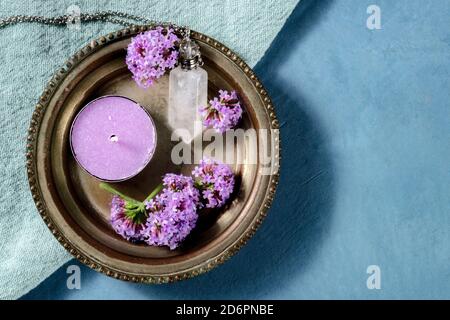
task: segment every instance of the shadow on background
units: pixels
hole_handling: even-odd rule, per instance
[[[321,130],[320,123],[304,110],[311,110],[299,91],[292,92],[286,84],[278,78],[280,64],[289,57],[290,52],[314,26],[333,1],[323,0],[319,1],[303,0],[297,6],[266,54],[255,69],[273,99],[281,125],[282,158],[281,167],[281,178],[275,201],[263,225],[250,242],[238,254],[225,264],[206,274],[190,280],[174,284],[153,286],[130,284],[140,297],[167,299],[227,299],[246,298],[253,299],[266,296],[271,292],[288,286],[291,278],[299,277],[308,267],[327,235],[331,219],[331,211],[333,203],[334,173],[325,133]],[[57,295],[60,300],[70,292],[61,284],[55,293],[56,283],[65,283],[67,276],[65,272],[67,264],[24,298],[27,299],[53,297]],[[95,276],[95,272],[82,266],[83,282]]]

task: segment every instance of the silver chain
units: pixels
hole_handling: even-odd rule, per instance
[[[90,22],[99,21],[122,25],[127,27],[131,27],[141,25],[169,25],[166,23],[160,22],[135,15],[116,11],[100,11],[102,12],[86,13],[81,13],[78,15],[63,15],[54,17],[50,17],[27,15],[16,15],[0,19],[0,28],[20,23],[38,23],[48,25],[54,25],[59,26],[66,25],[79,19],[80,22]],[[186,28],[172,24],[168,24],[177,31],[182,31]],[[138,22],[137,24],[130,21]]]

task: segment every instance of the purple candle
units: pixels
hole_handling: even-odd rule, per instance
[[[153,120],[144,108],[132,100],[121,96],[104,96],[90,102],[78,113],[72,125],[70,137],[71,148],[76,161],[90,174],[99,179],[107,181],[120,181],[128,179],[138,174],[149,162],[153,155],[156,145],[156,132]]]

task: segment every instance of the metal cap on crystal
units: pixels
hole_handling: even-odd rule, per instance
[[[186,29],[185,34],[180,44],[179,52],[180,54],[180,60],[179,60],[181,68],[185,70],[190,70],[195,69],[199,66],[203,65],[199,46],[195,41],[190,38],[190,29]]]

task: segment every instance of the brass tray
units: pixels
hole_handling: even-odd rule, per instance
[[[127,96],[145,106],[155,121],[158,137],[158,144],[153,158],[143,172],[128,181],[115,184],[118,189],[138,199],[143,199],[160,181],[163,174],[169,172],[189,172],[192,168],[188,166],[176,167],[170,160],[171,149],[175,142],[171,142],[165,114],[168,90],[168,75],[161,78],[155,86],[146,90],[138,88],[132,80],[125,63],[126,48],[132,36],[146,30],[151,26],[142,26],[120,30],[93,41],[69,59],[64,66],[55,73],[39,100],[31,119],[27,147],[27,168],[30,187],[36,206],[42,218],[56,238],[70,253],[83,263],[95,270],[118,279],[149,283],[164,283],[189,278],[208,271],[226,260],[239,250],[255,232],[265,216],[272,202],[278,181],[278,171],[274,170],[271,175],[260,175],[261,163],[251,164],[240,164],[246,159],[237,159],[236,164],[232,166],[238,178],[235,194],[231,203],[224,208],[201,216],[194,231],[179,249],[172,251],[163,247],[152,247],[130,243],[115,234],[109,224],[109,209],[110,195],[98,187],[99,181],[89,175],[78,166],[70,151],[69,134],[71,124],[78,111],[88,102],[99,96],[110,94]],[[192,36],[200,45],[209,79],[209,98],[216,94],[218,89],[234,89],[238,91],[245,110],[241,125],[242,129],[278,129],[278,124],[272,103],[261,83],[245,62],[223,44],[198,32],[192,32]],[[275,158],[279,158],[279,141],[277,137],[271,141]],[[243,143],[241,157],[249,157],[248,145]]]

